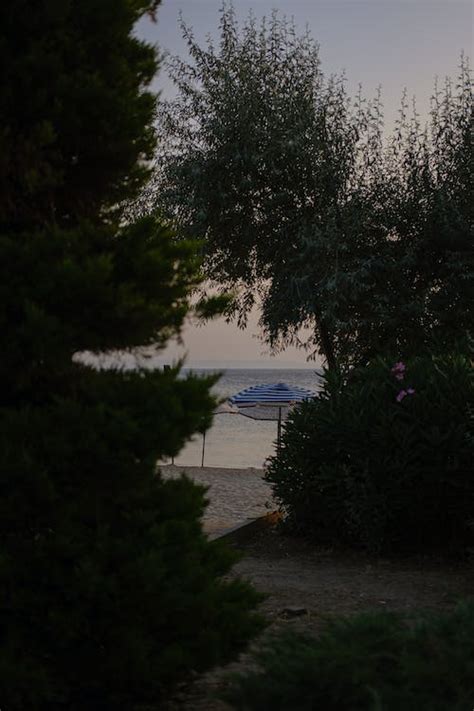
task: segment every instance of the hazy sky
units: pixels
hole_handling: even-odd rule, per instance
[[[403,89],[407,88],[409,96],[416,94],[418,107],[422,114],[426,114],[435,76],[456,75],[461,50],[473,58],[473,2],[466,0],[234,0],[234,6],[238,18],[244,19],[251,8],[257,18],[270,14],[273,8],[294,19],[297,27],[304,31],[306,24],[319,44],[324,74],[345,70],[350,90],[354,90],[361,82],[365,95],[372,95],[381,84],[387,127],[393,125]],[[255,336],[258,331],[255,318],[245,333],[220,321],[203,327],[185,329],[185,342],[189,362],[256,360],[277,366],[297,362],[304,366],[304,354],[289,350],[270,363],[268,355],[261,355],[266,349]],[[157,23],[143,22],[138,27],[138,34],[170,53],[186,56],[186,48],[178,26],[178,15],[181,11],[186,22],[193,27],[196,38],[203,42],[206,35],[217,36],[220,0],[162,0]],[[162,97],[170,96],[172,87],[163,68],[154,85],[162,92]],[[172,347],[166,354],[169,359],[183,350]]]

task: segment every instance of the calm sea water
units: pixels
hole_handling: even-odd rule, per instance
[[[206,433],[205,452],[205,466],[217,467],[244,468],[250,467],[261,468],[266,458],[275,452],[277,431],[277,422],[257,420],[238,415],[219,414],[214,417],[213,427]],[[283,382],[291,386],[295,386],[317,391],[319,380],[316,370],[264,369],[230,369],[225,371],[214,389],[219,396],[229,397],[238,392],[253,385]],[[201,466],[203,436],[197,434],[185,447],[175,459],[175,464],[186,466]],[[212,371],[201,369],[192,369],[196,374],[207,374]]]

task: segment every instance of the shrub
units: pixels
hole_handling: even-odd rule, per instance
[[[458,552],[474,543],[474,478],[472,468],[472,420],[468,413],[473,400],[473,372],[470,362],[462,356],[418,358],[408,363],[405,372],[394,370],[388,360],[378,360],[367,367],[353,372],[348,379],[334,373],[326,373],[324,389],[319,399],[304,404],[293,412],[286,425],[279,454],[272,459],[267,474],[276,496],[287,515],[286,523],[295,531],[314,536],[321,540],[365,547],[373,551],[408,552],[439,548]]]
[[[169,687],[193,672],[233,657],[262,626],[253,612],[260,596],[244,582],[223,580],[235,557],[203,536],[200,519],[204,508],[203,491],[186,480],[163,482],[155,471],[158,458],[176,454],[190,436],[211,420],[215,403],[209,392],[214,378],[179,377],[179,366],[166,371],[95,371],[80,364],[80,351],[99,353],[148,345],[163,346],[172,334],[178,334],[200,276],[196,245],[179,239],[153,216],[135,221],[123,219],[123,206],[136,197],[147,176],[146,159],[152,156],[155,145],[153,125],[156,99],[148,89],[157,68],[156,49],[136,38],[133,30],[143,14],[155,11],[157,0],[108,0],[13,2],[0,3],[2,78],[0,82],[0,328],[2,335],[0,370],[0,708],[10,711],[109,711],[157,708]]]
[[[248,711],[288,711],[310,711],[317,708],[326,711],[448,711],[470,711],[474,697],[474,600],[461,604],[450,614],[426,615],[411,619],[386,612],[367,613],[327,623],[318,639],[289,632],[268,640],[257,656],[258,671],[234,678],[234,683],[226,695],[236,709]]]
[[[154,472],[156,458],[173,447],[173,438],[194,430],[210,400],[207,380],[176,380],[177,372],[120,374],[84,372],[74,398],[0,412],[1,489],[0,612],[0,705],[13,711],[69,711],[159,708],[159,703],[175,684],[195,672],[232,659],[261,628],[261,620],[253,613],[260,597],[247,583],[222,580],[236,559],[232,552],[206,539],[200,521],[205,506],[204,491],[185,479],[164,482]],[[175,412],[182,413],[178,429]]]

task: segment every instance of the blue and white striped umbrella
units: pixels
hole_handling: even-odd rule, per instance
[[[240,408],[248,406],[284,406],[288,407],[298,402],[311,399],[315,397],[316,393],[304,388],[292,387],[284,383],[281,383],[256,385],[246,389],[229,398],[230,403]]]
[[[284,383],[258,385],[245,389],[234,395],[217,407],[213,414],[240,414],[253,419],[278,421],[277,440],[277,446],[280,447],[281,435],[281,424],[292,407],[299,402],[312,399],[318,395],[314,392],[303,388],[291,387]],[[205,447],[205,432],[203,432],[203,438],[201,466],[204,467]]]
[[[280,449],[281,435],[281,423],[287,416],[291,408],[299,402],[316,398],[316,393],[304,388],[293,387],[281,382],[280,383],[256,385],[242,391],[229,398],[229,402],[238,409],[239,413],[253,419],[278,421],[277,438],[277,448]]]

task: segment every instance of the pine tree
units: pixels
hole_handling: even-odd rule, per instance
[[[0,7],[0,196],[0,326],[2,331],[0,421],[0,707],[11,711],[153,709],[168,687],[195,669],[204,669],[235,654],[260,627],[253,611],[259,596],[242,582],[224,583],[220,578],[231,566],[233,555],[206,540],[199,521],[205,505],[203,491],[184,479],[166,483],[155,473],[158,458],[176,453],[190,435],[211,420],[211,378],[180,377],[179,367],[164,371],[95,371],[78,362],[75,354],[164,343],[178,331],[189,308],[189,293],[201,278],[194,244],[175,240],[172,232],[153,217],[125,222],[123,206],[134,199],[147,178],[146,160],[153,155],[156,97],[147,89],[157,69],[157,51],[132,34],[137,20],[160,4],[151,0],[15,0]]]

